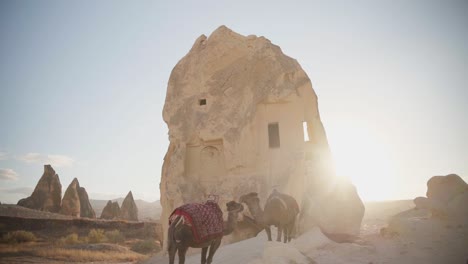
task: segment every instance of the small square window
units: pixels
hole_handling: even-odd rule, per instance
[[[199,102],[200,107],[202,105],[206,105],[206,99],[200,99]]]
[[[269,148],[279,148],[280,146],[279,123],[271,123],[269,124],[268,125]]]

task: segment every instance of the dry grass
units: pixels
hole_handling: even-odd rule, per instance
[[[52,247],[44,243],[28,242],[30,243],[14,244],[0,244],[0,256],[7,257],[27,257],[25,256],[34,257],[38,257],[50,260],[69,262],[136,262],[147,258],[148,257],[129,250],[125,252],[111,251],[102,251],[78,249],[69,249],[58,247]]]
[[[82,262],[101,261],[137,261],[142,260],[147,257],[140,254],[129,251],[130,252],[109,252],[95,251],[75,249],[51,248],[43,249],[37,250],[33,252],[35,256],[57,260],[64,261]]]

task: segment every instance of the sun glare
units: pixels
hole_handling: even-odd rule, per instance
[[[384,140],[380,139],[378,133],[363,126],[353,124],[352,126],[331,128],[327,129],[327,133],[334,160],[336,171],[339,176],[349,178],[357,188],[359,194],[362,200],[366,201],[387,200],[394,199],[395,192],[394,185],[395,170],[391,160],[388,145]]]

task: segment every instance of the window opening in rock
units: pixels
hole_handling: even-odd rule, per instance
[[[308,126],[307,122],[304,121],[303,124],[304,140],[304,142],[309,142],[310,140],[308,130]]]
[[[202,105],[206,105],[206,99],[200,99],[199,102],[200,107]]]
[[[279,148],[280,146],[279,123],[269,123],[268,126],[269,148]]]

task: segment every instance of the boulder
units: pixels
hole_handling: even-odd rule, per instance
[[[60,212],[61,214],[66,215],[77,217],[81,216],[80,215],[80,198],[78,193],[79,183],[77,179],[75,177],[66,190],[62,200],[62,206]]]
[[[448,215],[464,223],[468,223],[468,191],[459,194],[448,202],[447,207],[447,209]]]
[[[319,186],[325,187],[323,189],[319,188],[313,187],[304,201],[302,205],[302,211],[299,217],[299,226],[301,233],[315,226],[319,226],[323,233],[333,240],[348,241],[353,240],[359,233],[361,224],[365,210],[364,204],[360,198],[354,185],[346,181],[329,181],[328,183],[322,182]]]
[[[96,215],[94,210],[89,200],[89,198],[85,188],[83,187],[79,187],[78,190],[78,194],[80,202],[80,217],[95,218],[96,218]]]
[[[427,197],[418,197],[414,199],[414,203],[417,209],[426,209],[430,211],[433,217],[444,218],[460,221],[468,220],[468,196],[468,184],[459,176],[455,174],[451,174],[444,176],[433,176],[427,183]]]
[[[109,220],[114,219],[118,219],[120,216],[120,207],[118,203],[119,202],[113,202],[109,200],[108,202],[102,211],[100,219],[107,219]]]
[[[209,37],[202,35],[196,39],[191,49],[175,66],[169,79],[163,113],[164,120],[168,126],[170,143],[164,159],[160,185],[163,231],[167,232],[167,219],[175,208],[185,203],[204,202],[212,194],[219,196],[219,204],[224,204],[231,200],[237,200],[242,195],[252,192],[257,193],[263,203],[273,189],[292,195],[300,205],[317,176],[332,177],[331,153],[318,109],[317,96],[307,75],[296,60],[284,54],[281,48],[262,36],[243,36],[224,26],[220,26]]]
[[[134,221],[138,221],[138,209],[135,202],[131,191],[130,191],[125,198],[122,203],[122,206],[120,212],[120,218],[126,220]]]
[[[468,186],[466,182],[459,176],[455,174],[450,174],[445,176],[432,176],[427,183],[427,190],[426,195],[428,198],[436,200],[443,203],[447,203],[456,196],[468,190]]]
[[[18,202],[18,205],[32,209],[50,212],[59,212],[61,207],[62,193],[62,188],[59,177],[55,172],[51,165],[44,165],[44,172],[42,176],[38,182],[33,192],[29,197],[22,199]]]

